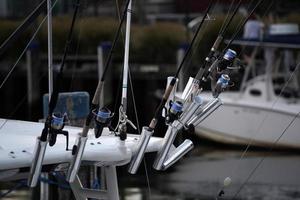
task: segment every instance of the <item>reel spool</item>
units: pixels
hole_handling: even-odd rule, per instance
[[[168,111],[168,113],[166,117],[166,123],[169,124],[178,119],[179,119],[179,118],[183,111],[182,112],[183,107],[183,103],[179,101],[170,101],[170,107]]]
[[[230,77],[226,74],[222,74],[219,78],[217,82],[216,86],[213,92],[213,97],[217,98],[221,92],[223,92],[229,85]]]
[[[220,72],[228,68],[229,67],[231,67],[237,55],[236,51],[235,51],[231,49],[227,49],[226,53],[224,55],[220,61],[217,67],[217,71]]]
[[[94,130],[95,134],[95,137],[98,138],[102,135],[103,129],[104,127],[108,127],[110,123],[113,116],[113,115],[109,109],[105,107],[98,109],[93,111],[95,124],[96,125]]]
[[[65,124],[68,120],[66,113],[63,114],[63,115],[60,113],[53,113],[51,118],[49,132],[49,145],[52,146],[56,143],[56,139],[58,134],[62,134],[62,135],[66,136],[66,150],[69,150],[68,146],[69,142],[69,136],[68,131],[64,131],[63,129],[65,125]]]

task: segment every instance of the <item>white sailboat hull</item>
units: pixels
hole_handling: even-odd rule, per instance
[[[250,143],[252,145],[265,147],[266,146],[274,146],[274,142],[276,144],[275,148],[300,148],[300,117],[296,117],[298,112],[300,111],[300,104],[289,105],[279,102],[269,102],[255,101],[255,99],[249,100],[242,99],[238,100],[237,99],[233,100],[228,98],[223,98],[223,105],[209,117],[196,127],[196,134],[203,137],[219,142],[224,143],[243,145],[247,145]],[[284,132],[282,137],[279,136]]]

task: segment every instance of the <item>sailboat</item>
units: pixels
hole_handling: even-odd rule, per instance
[[[271,30],[270,35],[261,40],[250,40],[242,39],[234,41],[234,44],[251,47],[254,49],[251,57],[251,61],[246,68],[239,91],[229,91],[221,94],[223,105],[219,110],[215,112],[196,128],[196,133],[198,136],[222,143],[240,145],[251,145],[262,147],[273,147],[276,142],[276,148],[300,148],[300,137],[299,133],[300,127],[300,115],[299,117],[300,106],[299,89],[297,73],[299,66],[295,66],[290,56],[292,51],[300,49],[299,36],[299,29],[297,25],[293,24],[275,24],[270,27]],[[265,61],[261,62],[256,60],[259,49],[263,49],[265,53]],[[211,94],[203,91],[203,98],[209,98]],[[285,132],[284,136],[278,141],[276,141],[283,132]],[[216,120],[220,125],[215,125]],[[295,69],[289,69],[292,65]],[[289,125],[293,119],[293,123]]]

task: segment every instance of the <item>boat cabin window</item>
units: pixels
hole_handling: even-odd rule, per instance
[[[260,90],[256,89],[251,89],[250,92],[251,95],[256,96],[261,96],[261,94],[262,94]]]

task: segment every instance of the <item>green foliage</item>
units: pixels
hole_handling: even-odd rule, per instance
[[[179,45],[183,43],[185,39],[185,30],[183,26],[177,24],[171,23],[158,23],[153,25],[142,27],[140,29],[133,32],[133,47],[136,61],[140,62],[157,63],[176,63],[176,50],[178,49]]]

